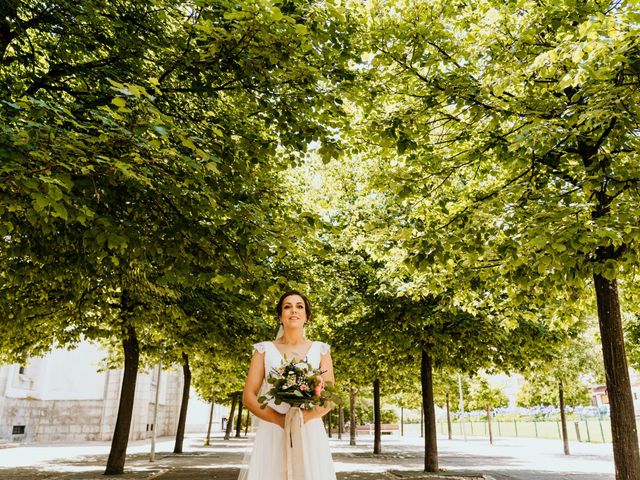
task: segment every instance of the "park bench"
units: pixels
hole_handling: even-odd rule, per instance
[[[368,434],[373,435],[375,427],[374,424],[368,424],[364,425],[356,425],[356,433]],[[398,424],[381,424],[381,434],[385,435],[389,435],[396,431],[400,430]]]

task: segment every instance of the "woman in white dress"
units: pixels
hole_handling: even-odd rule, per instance
[[[290,405],[283,403],[277,405],[271,400],[266,408],[261,409],[257,399],[265,381],[265,375],[273,368],[279,367],[283,359],[306,360],[314,367],[322,370],[325,381],[335,382],[329,344],[307,340],[304,334],[304,327],[311,317],[311,307],[307,298],[299,291],[290,291],[281,296],[276,308],[276,315],[282,326],[275,341],[262,342],[254,345],[254,350],[243,392],[243,404],[260,420],[249,462],[241,469],[239,480],[335,480],[336,478],[328,440],[321,417],[330,411],[329,407],[316,406],[311,409],[302,410],[302,427],[298,434],[301,440],[295,444],[302,447],[293,449],[291,437],[285,440],[285,418]]]

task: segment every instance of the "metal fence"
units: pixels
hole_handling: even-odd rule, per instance
[[[492,432],[495,437],[512,437],[535,438],[561,439],[561,424],[559,420],[514,420],[506,421],[493,419],[492,424]],[[597,443],[612,442],[609,418],[590,418],[579,420],[572,420],[567,423],[569,438],[572,441]],[[466,436],[488,436],[487,421],[465,420],[464,424]],[[456,437],[463,437],[462,422],[454,421],[452,425],[452,435]],[[441,435],[447,435],[447,423],[445,419],[438,422],[438,430]]]

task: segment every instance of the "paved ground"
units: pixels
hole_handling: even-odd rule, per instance
[[[348,440],[331,439],[334,460],[339,480],[372,480],[416,478],[480,479],[514,480],[614,480],[611,444],[572,444],[572,456],[563,456],[559,441],[527,439],[497,439],[493,447],[482,439],[458,440],[439,439],[439,457],[444,476],[428,477],[423,473],[422,438],[402,436],[383,437],[383,454],[372,455],[372,438],[368,436],[359,437],[357,447],[348,446]],[[186,438],[183,455],[172,455],[173,443],[172,438],[160,438],[156,448],[156,462],[150,463],[148,454],[149,441],[132,442],[129,447],[125,474],[117,478],[130,479],[186,480],[236,480],[243,457],[251,448],[251,439],[234,439],[225,442],[219,435],[214,438],[211,446],[203,447],[203,437],[197,435]],[[30,445],[18,447],[0,448],[0,480],[104,480],[103,472],[109,447],[108,443],[89,442],[81,444]]]

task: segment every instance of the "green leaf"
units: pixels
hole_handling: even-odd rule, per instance
[[[617,277],[618,273],[618,268],[619,270],[618,264],[615,260],[611,259],[607,259],[602,268],[602,275],[608,280],[613,280]]]
[[[118,107],[124,107],[126,106],[126,102],[125,98],[121,97],[116,97],[114,98],[113,98],[111,103]]]
[[[281,11],[278,7],[272,6],[270,10],[271,10],[271,16],[273,20],[277,22],[283,19],[284,16]]]
[[[40,211],[46,208],[50,205],[50,198],[47,196],[40,194],[33,194],[35,210]]]
[[[127,246],[127,242],[125,237],[119,235],[114,233],[110,233],[107,235],[108,247],[111,249],[121,248]]]
[[[187,137],[188,138],[183,138],[181,145],[182,145],[195,151],[197,148],[192,139]]]
[[[68,212],[65,206],[58,202],[56,202],[52,204],[55,216],[57,216],[65,220],[69,219],[68,218]]]
[[[63,197],[62,191],[56,186],[54,185],[50,185],[47,190],[48,190],[48,196],[55,201],[60,201]]]

